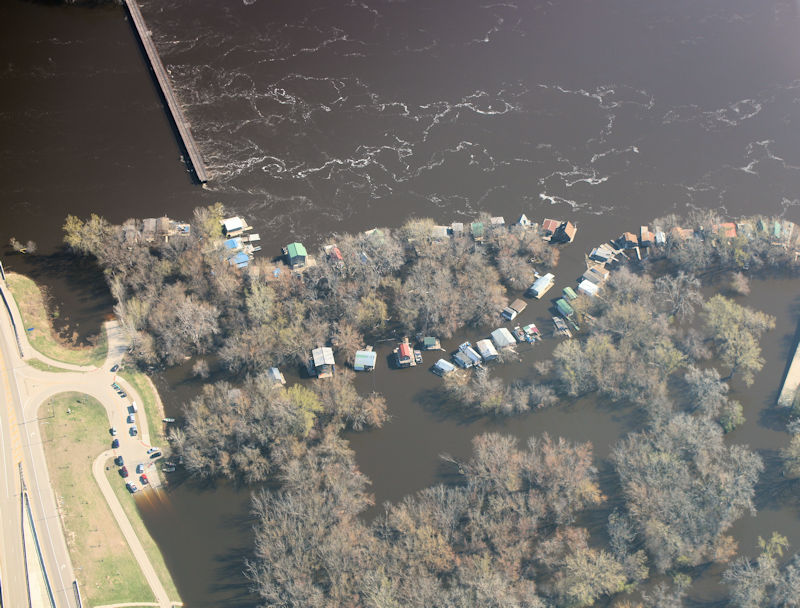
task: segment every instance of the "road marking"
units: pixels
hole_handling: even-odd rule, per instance
[[[23,455],[21,435],[15,409],[13,406],[13,399],[8,375],[6,369],[6,362],[1,350],[0,352],[0,376],[2,376],[3,389],[6,403],[6,408],[9,425],[9,434],[11,441],[11,447],[13,463],[15,467],[23,461]],[[18,475],[14,475],[14,483],[15,493],[21,492]]]

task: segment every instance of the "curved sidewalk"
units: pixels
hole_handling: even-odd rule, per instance
[[[93,475],[102,493],[130,548],[133,555],[140,567],[157,600],[159,608],[172,608],[173,604],[169,599],[168,595],[154,569],[143,547],[131,525],[104,472],[105,463],[113,457],[114,453],[110,450],[100,454],[93,463],[92,470]]]

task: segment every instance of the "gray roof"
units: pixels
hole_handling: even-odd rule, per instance
[[[335,363],[332,349],[329,347],[322,347],[312,350],[312,355],[315,368],[324,365],[335,365]]]

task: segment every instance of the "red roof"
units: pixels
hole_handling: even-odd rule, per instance
[[[546,232],[554,233],[557,229],[561,223],[559,220],[549,219],[545,219],[542,224],[542,229]]]
[[[399,347],[399,354],[401,358],[410,358],[412,355],[410,347],[408,343],[401,343]]]
[[[725,223],[714,225],[714,231],[720,234],[725,237],[730,238],[736,237],[736,225],[730,221]]]
[[[341,261],[343,260],[342,255],[338,247],[334,246],[331,250],[330,256],[334,259]]]

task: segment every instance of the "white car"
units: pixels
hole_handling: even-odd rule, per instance
[[[135,424],[135,416],[134,414],[130,414],[127,418],[127,423],[131,424]]]

